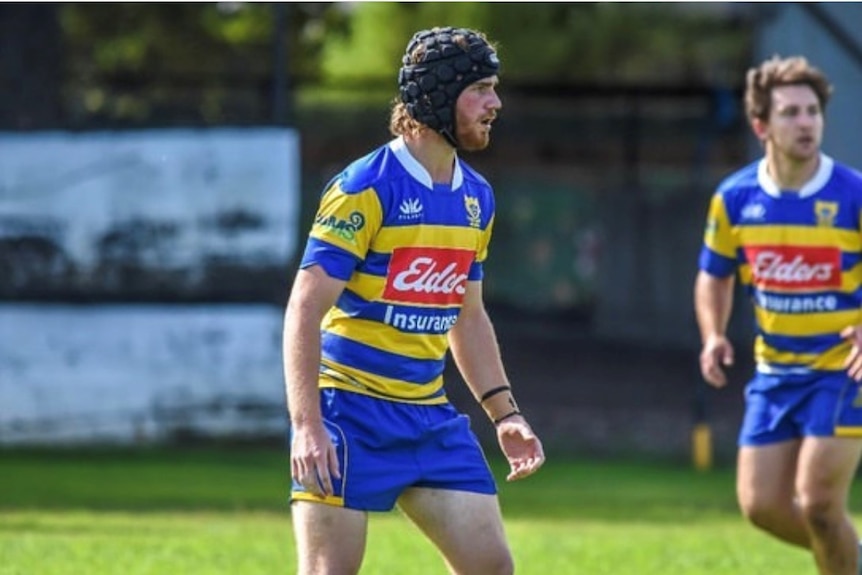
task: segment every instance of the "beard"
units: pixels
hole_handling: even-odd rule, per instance
[[[479,124],[482,128],[477,128],[475,123],[465,129],[457,128],[456,131],[458,144],[460,149],[470,152],[483,150],[490,144],[490,135],[488,130],[483,125]]]

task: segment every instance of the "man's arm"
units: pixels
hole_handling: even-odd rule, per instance
[[[734,275],[722,278],[711,275],[701,269],[697,276],[694,289],[694,307],[703,347],[700,357],[700,369],[705,380],[716,387],[723,387],[726,383],[726,376],[722,367],[733,365],[733,349],[726,335],[733,302]]]
[[[332,306],[344,288],[345,282],[330,277],[317,265],[297,272],[285,313],[283,332],[283,363],[287,401],[293,436],[291,446],[291,475],[310,492],[319,495],[331,495],[333,491],[331,477],[340,477],[335,450],[324,427],[321,414],[318,383],[321,348],[320,328],[323,317]]]
[[[449,334],[450,348],[456,364],[467,385],[496,427],[499,443],[510,464],[511,472],[506,479],[511,480],[522,478],[535,472],[544,462],[544,455],[541,443],[528,424],[517,406],[512,389],[504,368],[495,331],[484,306],[481,281],[468,282],[463,306],[456,323]]]

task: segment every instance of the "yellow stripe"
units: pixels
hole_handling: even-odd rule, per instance
[[[448,339],[446,334],[434,335],[404,333],[388,325],[374,321],[347,317],[342,310],[332,308],[325,319],[321,327],[328,332],[384,351],[397,350],[398,355],[424,360],[438,360],[444,356],[448,348]],[[361,334],[361,339],[356,338],[357,334]]]
[[[793,245],[811,247],[837,247],[846,252],[857,252],[862,251],[862,234],[857,230],[846,230],[828,227],[800,226],[780,225],[782,226],[736,226],[733,231],[737,239],[736,244],[745,246],[768,245]]]
[[[757,337],[755,344],[755,358],[758,363],[775,364],[802,364],[816,370],[843,370],[843,364],[849,352],[850,346],[849,342],[843,342],[821,354],[797,353],[777,350],[766,345],[761,337]]]
[[[862,426],[853,427],[845,426],[835,426],[835,437],[843,437],[862,438]]]
[[[322,503],[340,507],[344,507],[344,501],[343,497],[331,496],[320,497],[306,492],[298,491],[291,491],[291,500],[306,501],[318,503]]]
[[[355,273],[351,279],[349,286],[351,290],[364,299],[370,301],[377,300],[382,295],[386,281],[385,277],[362,273]]]
[[[772,335],[793,336],[804,336],[821,335],[839,332],[846,327],[860,323],[860,310],[855,308],[850,310],[818,313],[792,314],[785,314],[765,310],[759,307],[755,306],[756,321],[763,331]]]
[[[329,360],[321,360],[324,365],[337,372],[345,374],[359,382],[359,386],[333,377],[324,372],[320,375],[320,388],[336,388],[380,398],[387,399],[395,398],[420,404],[438,404],[447,403],[448,399],[444,396],[431,398],[427,397],[439,392],[443,385],[443,375],[439,376],[430,382],[421,385],[413,384],[376,375],[371,375],[366,372],[354,369],[339,363]]]
[[[706,229],[704,233],[704,242],[709,248],[725,257],[735,259],[736,255],[736,241],[733,235],[721,194],[715,194],[712,199],[710,204]]]
[[[447,248],[472,250],[478,253],[482,246],[482,230],[468,227],[432,225],[417,225],[415,226],[385,227],[380,230],[371,247],[374,251],[381,253],[391,253],[395,248],[407,245],[420,246],[430,246],[436,248]]]

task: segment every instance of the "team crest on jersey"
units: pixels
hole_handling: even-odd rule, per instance
[[[469,225],[476,228],[480,227],[481,210],[478,198],[465,195],[465,204]]]
[[[838,202],[815,201],[814,209],[816,217],[817,225],[823,227],[830,227],[834,226],[834,221],[838,211]]]
[[[453,305],[461,303],[465,294],[469,271],[475,256],[474,251],[458,249],[422,247],[414,248],[396,248],[391,255],[382,298],[390,302],[412,305]]]

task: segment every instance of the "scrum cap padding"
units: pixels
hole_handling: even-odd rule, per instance
[[[455,104],[460,93],[474,81],[498,74],[499,62],[495,51],[483,37],[469,29],[445,27],[417,32],[408,44],[399,73],[400,98],[413,118],[444,135],[452,144],[456,145],[454,136]],[[418,61],[413,63],[413,54],[420,45],[424,46]],[[455,36],[462,36],[466,43],[466,49],[454,41]]]

